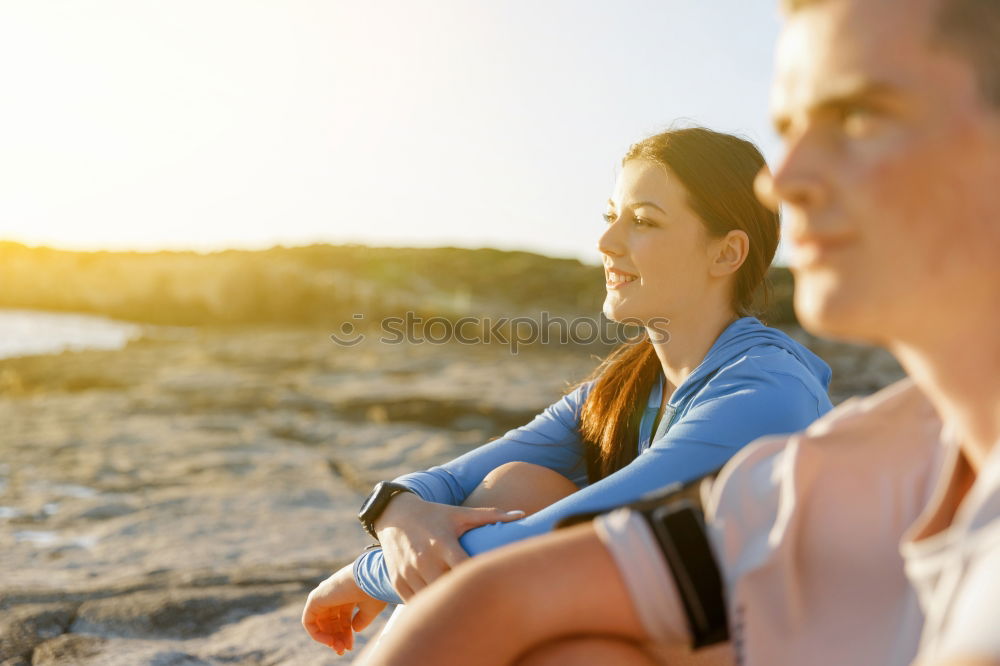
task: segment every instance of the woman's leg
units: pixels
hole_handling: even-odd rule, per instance
[[[605,666],[611,664],[618,666],[655,666],[662,663],[654,659],[635,644],[621,639],[594,636],[556,641],[544,645],[528,653],[516,662],[517,666]]]
[[[558,666],[620,664],[624,666],[665,664],[671,666],[730,666],[736,662],[729,643],[699,650],[695,652],[680,646],[645,645],[639,648],[636,643],[610,637],[582,636],[550,642],[526,654],[517,662],[519,666]],[[463,505],[477,507],[493,507],[509,510],[521,509],[529,515],[575,492],[578,488],[565,477],[547,468],[529,463],[513,462],[498,467],[489,473],[483,481],[467,498]]]
[[[647,644],[640,646],[633,642],[611,637],[582,636],[547,643],[527,653],[517,662],[517,666],[583,666],[611,664],[626,666],[731,666],[736,662],[730,644],[719,645],[694,652],[684,647]]]
[[[469,507],[487,507],[508,510],[521,510],[530,515],[577,491],[577,486],[564,476],[547,468],[535,464],[520,462],[511,462],[500,466],[491,471],[466,499],[463,505]]]

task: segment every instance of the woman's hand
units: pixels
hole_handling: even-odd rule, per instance
[[[499,509],[458,507],[424,501],[412,493],[401,493],[393,498],[375,525],[392,585],[403,600],[408,602],[415,594],[468,557],[458,542],[458,537],[470,529],[487,524],[517,520],[524,517],[524,511],[507,511]]]
[[[353,578],[353,565],[349,564],[325,580],[309,594],[302,616],[302,624],[313,640],[329,646],[340,655],[353,648],[354,632],[359,632],[368,626],[372,621],[386,606],[386,602],[372,598],[359,589]]]

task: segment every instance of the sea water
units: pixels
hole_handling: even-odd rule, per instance
[[[65,350],[100,349],[121,349],[129,341],[139,336],[142,331],[142,326],[92,315],[34,310],[0,309],[0,358],[39,354],[55,353]]]

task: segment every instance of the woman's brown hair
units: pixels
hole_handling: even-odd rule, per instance
[[[780,229],[779,215],[761,204],[754,194],[753,183],[766,161],[754,144],[742,138],[698,127],[668,130],[632,145],[621,163],[639,159],[660,164],[685,187],[689,207],[701,219],[710,237],[720,237],[732,230],[744,230],[750,238],[748,256],[735,274],[731,302],[734,312],[740,316],[753,316],[768,303],[769,293],[766,276],[778,244]],[[637,342],[627,343],[612,352],[598,367],[587,381],[595,382],[581,412],[581,434],[586,446],[588,475],[592,483],[627,466],[636,456],[639,424],[650,391],[658,376],[660,365],[653,346],[647,336]]]

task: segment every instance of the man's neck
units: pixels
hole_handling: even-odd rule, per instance
[[[924,333],[922,340],[895,343],[889,347],[908,374],[933,404],[943,420],[958,438],[964,454],[976,474],[1000,438],[1000,312],[986,310],[976,318],[976,331],[967,324]]]

